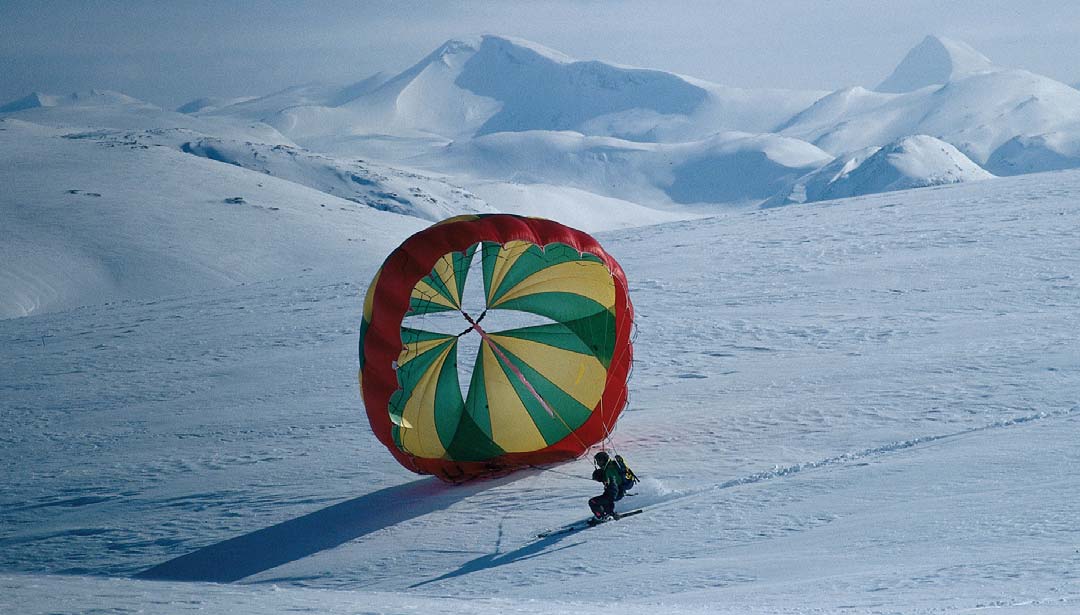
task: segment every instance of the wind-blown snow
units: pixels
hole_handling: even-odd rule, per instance
[[[900,139],[883,147],[872,147],[853,154],[839,157],[830,163],[798,179],[782,192],[764,202],[762,206],[771,207],[789,204],[826,200],[970,181],[989,179],[994,177],[947,143],[924,134]]]

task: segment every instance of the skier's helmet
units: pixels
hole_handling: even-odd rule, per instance
[[[605,466],[609,462],[609,457],[607,453],[603,451],[599,451],[594,457],[594,460],[597,465],[601,467]]]

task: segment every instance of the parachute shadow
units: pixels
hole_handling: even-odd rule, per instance
[[[520,477],[475,481],[457,486],[450,486],[431,477],[387,488],[339,503],[294,519],[211,545],[140,572],[134,576],[139,579],[222,583],[233,582],[338,546],[384,528],[446,508],[457,502],[490,488],[515,480]]]

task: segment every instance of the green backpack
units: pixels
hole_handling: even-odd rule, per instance
[[[640,480],[633,471],[628,466],[620,455],[614,455],[614,461],[620,471],[622,479],[619,495],[617,499],[621,498],[624,494],[633,488]]]

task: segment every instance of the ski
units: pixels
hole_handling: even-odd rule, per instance
[[[608,517],[593,523],[589,522],[592,518],[577,522],[564,527],[539,533],[536,538],[545,538],[553,536],[565,534],[590,528],[610,521],[617,520],[642,513],[644,509],[637,509],[624,513],[620,513],[618,519],[612,517]]]

